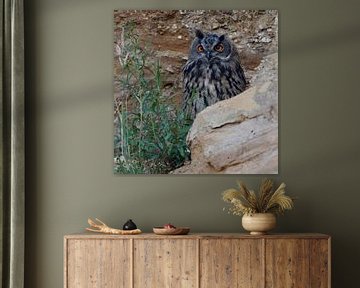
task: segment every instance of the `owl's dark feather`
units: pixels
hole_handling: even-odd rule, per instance
[[[211,105],[219,101],[227,99],[237,95],[245,90],[246,82],[243,69],[240,64],[239,55],[233,43],[223,35],[220,36],[215,34],[204,33],[198,30],[190,49],[189,58],[183,69],[184,96],[183,99],[183,109],[191,118],[195,118],[196,114]],[[220,43],[224,46],[222,52],[215,51],[214,47]],[[200,44],[203,49],[197,49]]]

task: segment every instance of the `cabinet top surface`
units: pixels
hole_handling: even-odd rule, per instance
[[[157,235],[153,233],[144,233],[136,235],[115,235],[96,233],[91,233],[85,232],[83,233],[78,233],[66,235],[63,237],[66,239],[165,239],[163,238],[170,239],[172,238],[177,239],[218,239],[310,239],[328,239],[331,237],[328,235],[317,233],[298,233],[276,234],[257,235],[253,235],[242,233],[190,233],[187,235]]]

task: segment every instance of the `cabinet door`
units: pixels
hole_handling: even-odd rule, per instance
[[[259,239],[204,239],[200,241],[200,287],[205,288],[211,287],[214,288],[256,288],[263,287],[264,283],[263,242]]]
[[[300,288],[309,287],[309,271],[310,267],[309,256],[309,240],[303,239],[266,239],[266,287],[286,288],[290,287],[295,288]]]
[[[330,240],[324,239],[312,239],[310,242],[310,288],[326,288],[330,287],[331,280],[330,277],[330,268],[331,263],[330,258]]]
[[[303,287],[316,288],[327,288],[329,284],[328,278],[329,274],[328,264],[329,266],[329,260],[328,239],[323,239],[266,239],[266,287],[283,288],[292,287],[305,288]]]
[[[197,240],[191,239],[140,239],[134,241],[134,288],[186,288],[197,287]]]
[[[131,287],[131,253],[130,240],[115,240],[101,239],[97,240],[93,239],[68,239],[65,252],[67,261],[66,265],[65,286],[67,288],[127,288]]]

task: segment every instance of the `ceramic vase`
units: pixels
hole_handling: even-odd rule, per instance
[[[272,213],[254,213],[256,214],[248,215],[243,215],[242,220],[242,225],[245,230],[249,231],[251,235],[262,235],[275,228],[276,224],[276,218],[274,214]]]

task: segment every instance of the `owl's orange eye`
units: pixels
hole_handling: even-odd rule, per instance
[[[197,46],[197,52],[199,52],[199,53],[204,51],[204,47],[200,44]]]
[[[218,52],[221,52],[225,49],[224,48],[223,44],[217,44],[214,48],[214,50]]]

